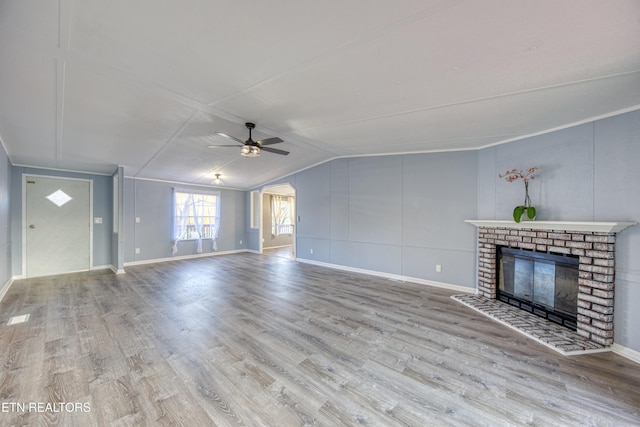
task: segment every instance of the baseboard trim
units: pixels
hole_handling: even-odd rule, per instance
[[[385,278],[396,281],[402,281],[451,290],[456,292],[471,293],[475,293],[477,289],[447,283],[400,275],[372,270],[356,268],[342,265],[322,262],[301,258],[296,258],[296,261],[309,264],[335,269]]]
[[[7,293],[14,281],[14,279],[13,277],[9,279],[0,290],[0,300],[1,302],[5,295]]]
[[[106,270],[108,269],[113,270],[113,266],[111,265],[101,265],[99,266],[93,266],[88,270],[91,271]]]
[[[285,245],[273,246],[267,247],[263,247],[263,252],[264,250],[277,249],[290,247],[294,246],[292,244],[289,244]]]
[[[632,361],[640,364],[640,352],[628,348],[616,343],[611,346],[611,351]]]
[[[166,262],[184,260],[217,256],[249,252],[243,248],[241,250],[236,250],[198,254],[180,256],[176,256],[164,258],[160,258],[144,260],[128,262],[124,262],[124,267],[140,265],[159,263]]]
[[[112,265],[111,264],[110,268],[113,273],[117,275],[125,274],[126,273],[124,269],[118,269],[116,266]]]

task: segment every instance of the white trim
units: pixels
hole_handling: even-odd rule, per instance
[[[191,194],[204,195],[215,196],[220,197],[220,189],[216,188],[204,188],[196,190],[192,188],[176,184],[172,187],[177,192]]]
[[[525,221],[518,223],[507,220],[465,220],[465,222],[475,225],[477,227],[523,229],[530,229],[568,231],[599,232],[611,233],[614,232],[619,232],[638,223],[634,222],[602,222],[580,221]]]
[[[87,271],[109,270],[112,270],[113,268],[114,267],[110,264],[106,264],[108,265],[93,266]]]
[[[640,352],[634,350],[616,343],[611,346],[611,351],[636,363],[640,364]]]
[[[528,134],[514,136],[476,147],[449,149],[444,148],[427,150],[401,151],[374,154],[370,155],[364,154],[354,154],[336,155],[301,168],[265,182],[248,188],[218,187],[205,184],[189,183],[177,181],[148,178],[127,175],[123,175],[125,179],[141,180],[157,182],[183,184],[185,185],[221,188],[237,191],[251,191],[292,176],[320,165],[339,159],[343,159],[378,156],[390,156],[420,154],[432,154],[446,152],[480,151],[492,147],[512,142],[555,132],[566,129],[583,125],[589,123],[594,123],[609,118],[632,112],[640,109],[640,103],[633,106],[604,114],[593,116],[567,124]],[[11,162],[13,166],[20,167],[86,174],[111,176],[113,172],[107,173],[60,169],[23,164],[15,164]],[[10,161],[9,153],[3,140],[0,137],[0,141],[5,150]],[[235,122],[234,118],[229,117],[230,120]],[[186,101],[181,98],[181,102]],[[215,112],[220,115],[220,111]]]
[[[275,246],[263,247],[263,250],[278,249],[282,248],[289,247],[293,248],[293,244],[289,244],[285,245]]]
[[[292,251],[294,255],[297,254],[297,188],[291,182],[283,182],[285,183],[266,185],[259,192],[259,213],[258,236],[258,253],[262,255],[264,248],[264,234],[266,230],[264,230],[264,208],[263,203],[265,194],[283,194],[282,192],[278,193],[272,193],[268,191],[274,187],[288,186],[293,190],[293,194],[286,194],[287,197],[293,198],[294,202],[292,216],[293,214],[293,230],[291,235],[292,239]]]
[[[255,186],[250,189],[256,189],[261,187],[293,176],[301,172],[338,159],[345,159],[365,157],[391,156],[421,154],[430,154],[454,152],[479,151],[492,147],[551,133],[583,125],[589,123],[594,123],[609,118],[635,111],[640,109],[640,104],[637,105],[601,115],[594,116],[567,124],[528,134],[513,136],[483,145],[475,147],[450,149],[445,148],[426,150],[402,151],[391,152],[372,154],[359,154],[337,155],[308,166],[303,167],[297,170]],[[463,140],[463,137],[455,140]],[[487,138],[493,138],[492,135]]]
[[[138,180],[143,181],[155,182],[164,183],[175,185],[179,185],[191,187],[202,187],[210,189],[222,190],[247,191],[246,189],[237,188],[233,187],[221,186],[216,186],[204,184],[192,183],[168,180],[148,178],[139,177],[131,176],[124,175],[124,179]]]
[[[94,189],[93,191],[94,180],[90,178],[89,183],[89,265],[88,267],[91,271],[93,264],[94,240],[94,206],[93,199]]]
[[[632,112],[640,109],[640,103],[634,106],[599,115],[576,121],[540,131],[532,133],[517,136],[505,139],[479,147],[473,148],[476,150],[481,150],[495,146],[538,136],[560,131],[590,123],[593,123],[613,117]],[[583,81],[573,82],[576,83],[580,83]],[[620,73],[622,75],[629,73]],[[630,73],[636,73],[634,71]]]
[[[352,267],[300,258],[295,258],[296,261],[309,264],[335,269],[385,278],[396,281],[404,281],[418,284],[450,290],[458,292],[471,293],[475,293],[477,289],[468,287],[446,283],[406,276]]]
[[[109,268],[114,274],[119,275],[124,274],[126,273],[124,269],[119,269],[115,266],[114,265],[110,265]]]
[[[116,171],[110,173],[94,172],[80,170],[62,169],[49,167],[29,165],[27,164],[13,164],[12,162],[12,166],[23,168],[36,169],[53,171],[69,173],[85,175],[110,176]],[[33,173],[23,172],[23,174],[32,175],[39,175]]]
[[[94,182],[93,178],[81,178],[61,176],[55,176],[43,175],[35,173],[30,173],[22,172],[22,210],[21,214],[22,228],[22,272],[22,276],[27,277],[26,267],[27,259],[27,244],[26,239],[27,235],[26,206],[27,202],[26,198],[27,180],[27,176],[37,177],[51,179],[55,179],[73,181],[83,181],[89,183],[89,264],[86,269],[78,270],[79,271],[88,271],[92,269],[93,261],[93,253],[94,245],[93,238],[94,234],[93,203],[93,186]],[[77,271],[70,271],[71,272],[58,273],[61,274],[71,273]]]
[[[130,266],[150,264],[166,262],[199,258],[210,257],[222,255],[234,254],[239,253],[248,252],[247,250],[241,249],[240,250],[236,250],[217,252],[213,252],[198,254],[179,256],[170,257],[164,258],[159,258],[144,260],[128,262],[124,262],[124,267]]]
[[[14,279],[13,277],[9,279],[0,290],[0,301],[2,301],[2,300],[10,288],[14,281]]]
[[[57,273],[50,273],[38,275],[30,276],[29,277],[25,276],[22,276],[19,278],[24,279],[29,279],[46,277],[50,277],[79,273],[86,273],[91,271],[91,269],[82,269],[78,270],[75,270]]]
[[[260,198],[261,196],[260,191],[255,190],[253,191],[249,191],[249,215],[250,217],[249,226],[251,230],[258,230],[259,233],[260,225],[259,227],[260,219]]]

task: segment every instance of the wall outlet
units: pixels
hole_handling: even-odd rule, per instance
[[[442,266],[440,264],[436,264],[435,268],[436,272],[440,272],[438,273],[442,272]]]
[[[314,252],[313,248],[310,249],[310,254],[313,254]]]
[[[239,243],[241,246],[243,244],[243,240],[240,240]]]
[[[140,254],[140,248],[135,248],[135,254]]]
[[[135,220],[136,223],[140,223],[141,221],[140,217],[136,217]]]
[[[101,217],[95,217],[94,220],[94,224],[102,224],[103,222],[103,218]]]

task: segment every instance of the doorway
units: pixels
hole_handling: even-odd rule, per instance
[[[92,262],[92,220],[92,180],[62,178],[24,174],[23,182],[23,271],[27,277],[35,277],[89,270]]]
[[[282,185],[266,186],[261,192],[260,249],[260,253],[271,252],[291,258],[295,258],[296,248],[296,205],[295,201],[296,193],[295,188],[289,184],[280,184]]]

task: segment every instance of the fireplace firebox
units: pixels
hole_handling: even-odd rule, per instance
[[[564,326],[575,331],[577,327],[577,311],[579,268],[579,257],[568,254],[555,254],[500,246],[496,246],[498,263],[497,276],[497,298],[502,301]]]

